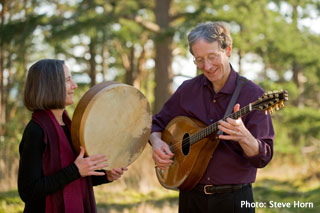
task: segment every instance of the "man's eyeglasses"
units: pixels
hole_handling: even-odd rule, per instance
[[[218,62],[221,56],[221,54],[219,53],[211,53],[205,58],[194,58],[193,62],[197,65],[198,68],[202,68],[204,65],[205,63],[205,59],[208,63],[213,64],[214,64]]]

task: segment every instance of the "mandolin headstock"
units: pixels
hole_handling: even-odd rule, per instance
[[[276,111],[284,107],[284,102],[288,100],[288,94],[287,90],[281,90],[279,91],[271,91],[264,93],[260,98],[259,96],[258,100],[253,103],[252,104],[252,109],[257,110],[264,110],[267,115],[267,113],[268,109],[271,115],[273,113],[273,107]]]

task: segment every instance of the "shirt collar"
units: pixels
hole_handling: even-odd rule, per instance
[[[230,65],[230,69],[231,69],[227,80],[224,86],[219,92],[219,93],[232,94],[234,91],[236,86],[236,82],[237,76],[238,75],[233,68],[231,64]],[[204,86],[207,86],[213,89],[212,87],[212,83],[203,75],[204,78],[203,83]]]

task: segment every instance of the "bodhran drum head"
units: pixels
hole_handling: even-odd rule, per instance
[[[80,146],[84,147],[86,151],[86,156],[98,154],[105,154],[108,159],[107,165],[110,165],[104,169],[110,170],[113,168],[121,168],[126,167],[135,161],[142,152],[145,147],[150,135],[151,129],[151,112],[149,103],[143,94],[136,88],[128,85],[114,82],[103,82],[89,89],[81,99],[76,108],[72,119],[71,130],[72,143],[77,153],[80,153]]]

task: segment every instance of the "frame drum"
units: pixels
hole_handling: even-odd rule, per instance
[[[113,82],[103,82],[89,89],[81,99],[75,109],[71,126],[71,132],[72,142],[76,152],[79,154],[81,145],[86,149],[86,156],[98,154],[105,154],[108,159],[107,164],[110,165],[104,169],[110,170],[113,168],[121,168],[126,167],[136,160],[145,147],[150,135],[152,118],[151,113],[150,106],[144,95],[135,87],[124,84]]]

